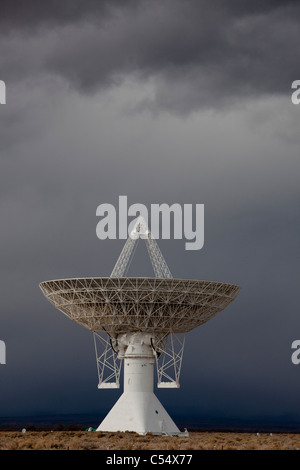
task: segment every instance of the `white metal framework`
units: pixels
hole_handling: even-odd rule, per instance
[[[162,339],[155,348],[155,352],[157,371],[157,388],[179,388],[180,385],[179,381],[182,363],[186,334],[176,334],[172,333]]]
[[[106,344],[103,354],[97,357],[97,363],[102,364],[104,359],[109,357],[108,352],[111,342],[115,342],[115,350],[117,354],[117,340],[119,335],[129,332],[142,332],[151,334],[154,342],[159,342],[164,337],[187,332],[205,323],[232,302],[238,293],[239,287],[234,285],[210,281],[146,278],[84,278],[82,279],[68,279],[48,281],[41,284],[41,288],[46,298],[70,318],[76,322],[96,333],[107,333],[110,339]],[[162,356],[157,364],[159,386],[168,386],[160,384],[167,378],[164,374],[166,370],[163,361],[164,354],[170,354],[170,350],[163,349],[164,343],[160,343],[160,352]],[[106,363],[109,368],[115,363],[115,381],[107,381],[112,387],[116,387],[118,383],[119,372],[118,361]],[[178,375],[169,382],[169,387],[179,386]],[[173,351],[173,368],[178,367],[178,354]],[[177,338],[169,338],[169,342],[175,342]],[[182,360],[183,348],[179,348]],[[99,386],[103,383],[100,375]],[[113,356],[115,351],[110,351]]]
[[[183,333],[188,332],[205,323],[230,304],[236,297],[240,289],[237,285],[213,281],[178,279],[136,278],[119,278],[103,277],[101,278],[80,278],[46,281],[41,283],[40,287],[46,298],[57,308],[71,319],[92,331],[107,333],[111,338],[115,338],[120,334],[130,331],[141,331],[153,334]]]
[[[147,249],[156,278],[172,278],[172,275],[164,258],[144,219],[139,217],[124,246],[122,251],[112,272],[110,277],[124,277],[127,273],[136,249],[138,242],[140,238],[144,239],[146,243]]]
[[[112,344],[111,340],[106,334],[104,337],[103,333],[99,333],[93,332],[95,350],[96,356],[98,376],[98,388],[119,388],[120,384],[121,362]]]

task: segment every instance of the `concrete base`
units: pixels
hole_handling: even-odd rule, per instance
[[[97,429],[97,431],[123,432],[127,431],[136,432],[139,434],[151,433],[165,435],[177,435],[182,434],[153,392],[124,392]]]

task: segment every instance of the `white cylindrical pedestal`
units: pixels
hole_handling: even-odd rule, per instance
[[[120,340],[125,340],[129,342],[125,351],[124,352],[124,393],[137,392],[153,392],[154,363],[155,361],[154,355],[149,338],[145,337],[145,335],[136,334],[124,337]]]

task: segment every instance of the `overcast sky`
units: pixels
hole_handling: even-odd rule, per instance
[[[0,0],[0,79],[5,81],[7,89],[6,105],[0,105],[1,302],[0,337],[7,345],[7,365],[0,365],[0,416],[10,416],[61,413],[95,413],[95,421],[108,411],[120,392],[97,391],[97,374],[91,333],[66,318],[44,298],[38,286],[41,281],[64,277],[109,276],[125,240],[99,240],[96,235],[96,207],[103,202],[117,205],[119,195],[128,195],[128,203],[205,204],[205,244],[200,251],[185,251],[185,240],[158,241],[174,277],[215,280],[237,284],[243,288],[235,302],[205,325],[188,334],[180,390],[159,392],[159,397],[172,415],[225,418],[274,420],[288,425],[293,420],[300,422],[300,367],[291,363],[291,341],[300,338],[299,293],[299,247],[300,107],[291,103],[292,82],[300,78],[299,64],[300,6],[298,1],[194,0],[111,1],[74,0],[30,1]],[[144,255],[143,251],[137,256],[134,274],[143,275]]]

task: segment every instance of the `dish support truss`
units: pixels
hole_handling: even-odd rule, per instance
[[[160,278],[171,278],[173,277],[165,260],[145,221],[142,217],[139,217],[124,246],[112,272],[110,277],[125,277],[126,275],[134,255],[139,239],[141,238],[145,240],[150,260],[154,271],[155,277]]]
[[[179,381],[182,363],[186,334],[175,334],[171,333],[163,338],[163,339],[154,350],[155,352],[156,361],[157,379],[158,379],[157,386],[159,388],[179,388],[180,384]]]
[[[120,388],[120,384],[121,362],[116,352],[113,348],[112,344],[111,339],[108,340],[109,336],[104,333],[99,333],[93,332],[95,351],[96,355],[98,378],[98,388]]]
[[[175,334],[171,333],[156,340],[154,336],[151,339],[151,345],[156,364],[157,380],[157,388],[180,388],[179,381],[182,363],[185,341],[185,334]],[[98,374],[98,389],[120,388],[120,376],[123,359],[123,355],[118,346],[118,340],[112,340],[106,333],[93,332]]]

